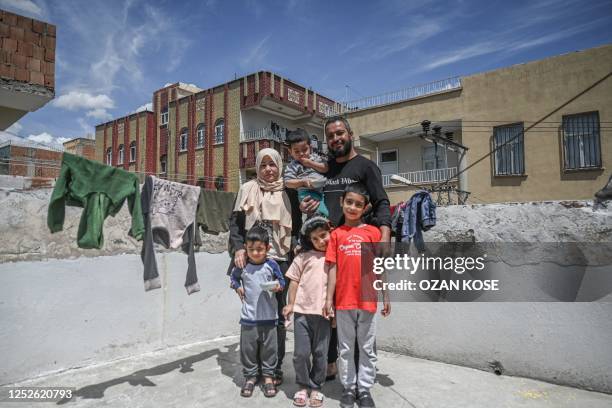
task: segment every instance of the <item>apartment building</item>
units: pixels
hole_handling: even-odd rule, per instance
[[[470,203],[518,202],[547,200],[588,199],[607,182],[612,164],[612,44],[468,76],[451,78],[343,104],[335,111],[345,115],[351,123],[359,151],[378,163],[391,201],[395,203],[407,199],[415,189],[424,188],[438,190],[442,187],[468,192],[467,199]],[[392,174],[398,174],[414,183],[411,187],[393,185]],[[461,201],[461,194],[452,201]]]
[[[146,112],[146,120],[135,120],[135,114],[96,126],[96,156],[97,160],[143,174],[156,174],[170,180],[198,185],[210,189],[237,191],[241,183],[254,176],[255,157],[260,148],[273,147],[288,156],[282,142],[287,131],[302,128],[319,141],[324,141],[323,126],[325,116],[334,110],[335,102],[302,85],[268,71],[261,71],[203,90],[195,85],[180,83],[170,84],[154,92],[152,100],[153,112]],[[131,161],[126,163],[126,145],[130,150],[130,161],[134,150],[134,167]],[[130,136],[135,126],[139,126],[137,133],[139,137]]]

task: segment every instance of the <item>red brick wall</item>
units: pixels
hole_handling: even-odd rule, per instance
[[[196,102],[195,95],[190,95],[188,103],[188,110],[189,114],[188,119],[188,146],[187,169],[190,184],[195,185],[197,184],[197,180],[195,174],[195,149],[196,145],[195,114],[195,106]]]
[[[117,121],[115,120],[112,125],[112,166],[116,166],[118,161],[118,130]]]
[[[0,76],[7,79],[44,86],[54,91],[55,85],[55,64],[56,26],[5,11],[0,10],[0,37],[1,41],[0,58]]]
[[[57,178],[59,174],[62,157],[62,153],[54,151],[12,145],[10,151],[10,159],[11,161],[9,173],[14,176],[27,176],[47,178]],[[28,169],[31,171],[29,175]]]
[[[124,152],[123,165],[124,170],[128,170],[129,168],[130,161],[129,152],[130,148],[129,133],[129,116],[123,119],[124,129],[123,152]]]
[[[229,87],[227,82],[224,87],[224,101],[223,99],[224,107],[224,138],[223,161],[223,173],[224,181],[223,185],[224,187],[224,191],[227,191],[229,186],[228,169],[228,156],[230,145],[229,146],[230,134],[230,128],[228,120],[229,117],[228,112],[228,97]]]

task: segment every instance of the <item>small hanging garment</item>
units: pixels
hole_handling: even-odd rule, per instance
[[[66,205],[80,207],[84,209],[81,217],[77,235],[77,245],[81,248],[89,249],[102,247],[104,241],[103,232],[104,220],[110,215],[115,216],[120,210],[125,200],[128,199],[128,206],[132,219],[131,228],[128,234],[141,241],[144,232],[144,228],[138,179],[135,174],[78,156],[67,153],[63,153],[62,163],[60,173],[51,196],[47,217],[47,224],[52,234],[63,229]]]
[[[229,230],[229,222],[236,197],[236,193],[221,191],[201,189],[197,213],[197,222],[204,232],[216,235]]]
[[[196,229],[196,212],[200,191],[200,187],[167,181],[153,176],[147,176],[141,195],[145,227],[145,232],[141,255],[144,266],[144,285],[146,291],[162,287],[155,257],[154,242],[173,249],[181,247],[182,251],[188,255],[188,265],[185,285],[188,295],[200,290],[196,272],[194,248]]]
[[[426,231],[436,225],[436,205],[433,201],[429,192],[424,190],[419,190],[413,195],[405,206],[401,237],[403,242],[409,243],[414,238],[415,245],[419,252],[424,252],[425,246],[422,231]]]

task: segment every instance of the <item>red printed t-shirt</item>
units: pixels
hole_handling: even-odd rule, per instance
[[[380,242],[381,236],[379,229],[371,225],[364,224],[358,227],[340,226],[332,231],[325,258],[327,263],[336,264],[336,275],[335,306],[337,310],[349,310],[360,309],[375,313],[377,308],[377,303],[372,301],[362,301],[361,243]],[[373,273],[370,269],[369,273]]]

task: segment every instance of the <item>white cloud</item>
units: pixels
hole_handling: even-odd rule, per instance
[[[11,134],[19,135],[23,127],[19,122],[16,122],[8,128],[7,127],[6,132],[13,133]]]
[[[489,40],[484,41],[454,50],[448,53],[429,58],[434,61],[423,66],[422,70],[432,69],[447,65],[464,60],[480,56],[497,53],[514,53],[518,51],[551,43],[577,34],[589,30],[598,25],[606,22],[607,18],[600,18],[581,25],[574,26],[563,30],[559,30],[552,33],[525,38],[518,39],[514,38],[514,33],[510,32],[506,32]]]
[[[249,51],[246,57],[242,59],[240,63],[243,68],[248,69],[259,69],[262,62],[268,54],[269,50],[266,45],[271,35],[268,35],[252,47]]]
[[[100,120],[107,120],[113,117],[107,110],[115,107],[114,102],[108,95],[102,94],[94,95],[88,92],[72,91],[63,95],[62,95],[53,101],[52,105],[56,107],[66,109],[72,111],[87,110],[87,117],[91,117]]]
[[[110,109],[114,108],[114,102],[110,97],[104,94],[93,95],[87,92],[72,91],[67,94],[62,95],[53,101],[54,106],[72,111],[84,109],[90,110],[99,109]]]
[[[23,12],[39,16],[42,14],[42,10],[37,4],[30,0],[0,0],[0,6],[3,8],[14,9]]]
[[[67,35],[78,38],[77,44],[81,47],[81,52],[64,55],[67,59],[63,73],[65,78],[71,78],[65,86],[70,90],[87,89],[91,92],[112,96],[113,91],[120,88],[135,93],[142,94],[143,83],[151,67],[148,63],[152,57],[158,58],[162,54],[165,60],[162,69],[170,72],[179,67],[187,49],[193,43],[185,32],[182,22],[178,21],[160,7],[141,0],[133,0],[121,2],[84,2],[76,0],[64,0],[54,4],[54,14],[63,21]],[[104,27],[104,30],[93,30],[92,27]]]
[[[433,20],[421,21],[417,24],[404,28],[385,39],[384,44],[379,44],[371,55],[374,58],[381,59],[390,55],[404,50],[410,47],[420,43],[444,31],[442,20],[439,21]]]
[[[95,109],[87,112],[86,116],[101,120],[110,120],[112,117],[112,115],[106,111],[106,109],[101,108],[97,108]]]
[[[147,103],[137,108],[134,112],[135,113],[141,112],[146,110],[151,111],[153,110],[153,105],[150,101],[150,103]]]
[[[31,135],[26,138],[29,140],[31,140],[36,142],[49,144],[53,142],[54,142],[55,138],[50,134],[46,132],[44,132],[37,135]]]
[[[78,118],[77,121],[79,124],[84,133],[87,134],[95,133],[93,128],[84,118]]]

